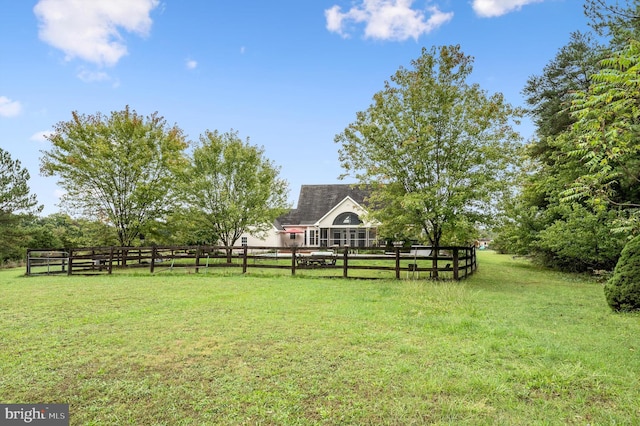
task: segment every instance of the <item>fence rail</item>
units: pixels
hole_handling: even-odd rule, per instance
[[[254,268],[290,270],[291,276],[311,270],[332,271],[334,276],[359,278],[362,271],[391,271],[397,280],[405,273],[413,278],[420,278],[421,272],[424,278],[449,278],[457,280],[467,277],[477,270],[476,246],[460,247],[441,247],[437,252],[429,247],[415,246],[410,248],[394,247],[334,247],[320,251],[316,249],[293,247],[289,248],[253,246],[153,246],[148,247],[92,247],[68,249],[28,249],[27,254],[27,275],[55,274],[77,275],[111,274],[115,269],[134,268],[147,268],[152,274],[168,270],[188,269],[196,273],[213,268],[241,268],[243,274]]]

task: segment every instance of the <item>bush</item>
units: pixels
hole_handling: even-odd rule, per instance
[[[555,210],[562,216],[538,233],[535,251],[545,265],[572,272],[585,272],[589,270],[611,270],[615,267],[627,240],[623,235],[611,232],[618,214],[614,211],[593,212],[582,206],[575,204],[571,206],[560,206]]]
[[[605,297],[610,307],[616,311],[627,311],[640,310],[640,236],[638,236],[627,243],[615,268],[613,277],[607,283],[604,288]]]

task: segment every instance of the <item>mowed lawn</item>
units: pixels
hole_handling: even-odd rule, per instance
[[[479,256],[480,271],[469,280],[455,283],[418,280],[353,280],[272,276],[196,274],[24,277],[24,270],[0,270],[0,403],[69,403],[72,425],[159,425],[260,424],[264,425],[347,424],[367,425],[454,424],[486,425],[577,424],[640,424],[640,314],[613,314],[605,303],[601,284],[583,277],[540,270],[525,261],[484,251]]]

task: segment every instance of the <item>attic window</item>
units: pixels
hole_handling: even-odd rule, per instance
[[[352,212],[347,212],[341,214],[337,216],[332,225],[340,225],[345,226],[362,224],[362,222],[357,214]]]

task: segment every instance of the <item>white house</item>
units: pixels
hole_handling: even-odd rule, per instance
[[[305,247],[312,248],[342,246],[357,247],[373,246],[377,244],[377,224],[364,222],[361,218],[366,211],[365,204],[369,191],[346,184],[332,184],[330,185],[302,185],[300,192],[297,208],[293,209],[276,220],[271,231],[262,239],[246,235],[241,236],[241,244],[250,246],[289,247]]]

